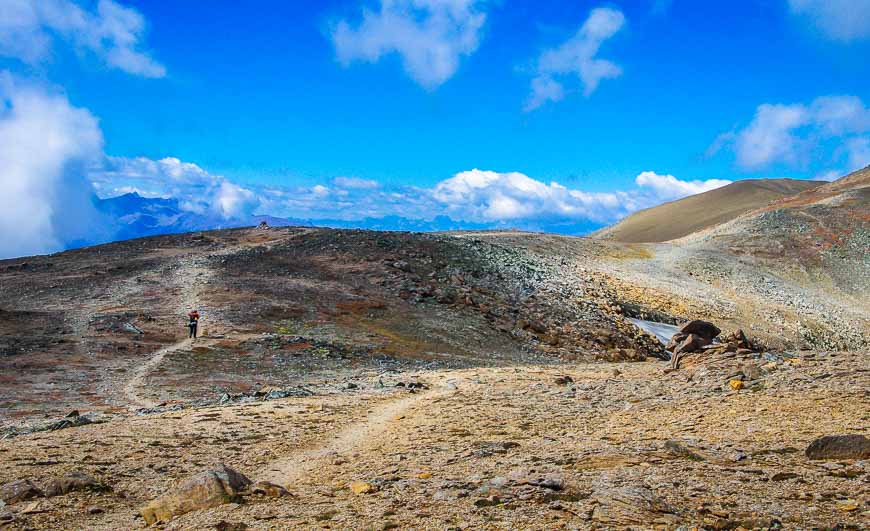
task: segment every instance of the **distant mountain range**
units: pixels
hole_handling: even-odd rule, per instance
[[[265,215],[255,215],[245,218],[227,220],[211,214],[200,214],[184,210],[176,199],[142,197],[136,193],[129,193],[120,196],[97,200],[95,204],[99,212],[108,218],[106,222],[116,227],[112,240],[123,240],[157,235],[257,225],[264,220],[271,226],[317,226],[322,227],[421,232],[461,230],[514,229],[570,235],[584,235],[602,227],[602,223],[585,220],[543,219],[514,222],[475,223],[455,220],[447,216],[437,216],[430,220],[408,218],[394,215],[377,218],[365,218],[358,220],[286,218]],[[75,246],[97,244],[105,241],[80,241]]]

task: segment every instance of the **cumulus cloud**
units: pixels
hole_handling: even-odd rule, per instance
[[[729,184],[733,181],[718,179],[683,181],[669,174],[663,176],[652,171],[644,171],[637,176],[635,180],[636,184],[640,187],[652,190],[657,197],[663,200],[672,200],[709,191]]]
[[[789,7],[792,14],[805,17],[829,38],[840,41],[848,41],[870,37],[870,0],[788,0]]]
[[[396,52],[401,58],[406,72],[419,84],[428,89],[434,89],[452,77],[458,68],[461,58],[475,52],[478,47],[486,15],[482,8],[484,2],[480,0],[379,0],[378,10],[363,9],[361,22],[356,26],[345,20],[338,21],[331,35],[338,59],[345,67],[355,61],[376,62],[386,55]]]
[[[39,63],[49,57],[54,39],[62,39],[71,43],[78,49],[93,53],[108,65],[131,74],[147,77],[164,77],[166,69],[141,48],[147,22],[137,10],[122,5],[112,0],[99,0],[93,13],[84,9],[72,0],[3,0],[0,4],[0,55],[16,58],[31,64]]]
[[[100,157],[103,140],[97,121],[87,110],[74,107],[63,94],[26,84],[0,72],[0,188],[3,192],[0,196],[0,258],[57,251],[76,239],[97,234],[104,230],[92,202],[93,189],[84,178],[84,168]]]
[[[598,58],[597,55],[603,43],[621,30],[625,24],[625,17],[621,11],[608,8],[596,8],[591,11],[589,16],[574,36],[556,48],[545,50],[538,59],[534,77],[531,82],[531,92],[525,106],[526,111],[533,110],[551,101],[556,102],[564,98],[565,91],[564,82],[556,78],[577,76],[583,87],[583,94],[588,97],[595,91],[602,80],[615,78],[621,76],[622,70],[620,66],[608,60]]]
[[[626,191],[600,192],[588,192],[569,188],[556,182],[545,183],[518,172],[502,173],[475,169],[458,173],[452,177],[437,184],[431,191],[431,196],[441,205],[444,213],[458,219],[479,222],[526,220],[539,218],[556,219],[590,220],[605,223],[614,221],[630,213],[662,202],[709,190],[731,182],[722,180],[694,181],[682,181],[670,175],[660,175],[650,171],[641,173],[636,179],[637,189]]]
[[[442,215],[463,223],[494,227],[503,226],[538,228],[547,226],[574,227],[611,223],[635,211],[689,195],[703,192],[731,183],[725,180],[681,180],[671,175],[647,171],[639,173],[632,189],[606,192],[592,192],[570,188],[554,181],[547,183],[518,172],[499,172],[476,169],[460,172],[427,188],[411,186],[382,186],[379,182],[358,178],[335,178],[327,185],[320,184],[284,187],[242,187],[222,177],[215,177],[199,166],[170,158],[156,161],[144,158],[130,159],[109,157],[105,168],[93,173],[92,178],[101,195],[114,195],[120,191],[135,190],[149,195],[176,198],[183,209],[205,215],[218,215],[228,219],[244,220],[255,212],[296,219],[353,221],[397,217],[413,220],[431,220]]]
[[[778,105],[764,104],[758,107],[755,117],[749,125],[737,134],[735,141],[735,147],[738,163],[746,169],[757,169],[762,168],[777,160],[793,164],[797,159],[797,150],[798,138],[793,132],[798,128],[807,124],[810,118],[807,109],[801,105]]]
[[[867,142],[866,132],[870,132],[870,108],[866,107],[860,98],[853,96],[825,96],[814,99],[810,104],[763,104],[758,107],[754,116],[748,125],[735,131],[724,133],[715,140],[707,153],[712,154],[726,147],[733,149],[738,165],[746,170],[761,170],[778,163],[793,166],[805,164],[812,150],[829,149],[833,146],[832,160],[836,159],[838,153],[845,153],[848,158],[847,164],[851,170],[864,159],[865,153],[862,148]]]
[[[182,161],[177,158],[171,157],[155,160],[143,157],[130,158],[106,156],[100,165],[91,169],[89,176],[100,197],[110,197],[133,191],[149,197],[176,198],[183,210],[203,215],[212,215],[224,220],[243,219],[253,214],[260,205],[260,197],[252,190],[234,183],[221,176],[211,174],[196,164]]]

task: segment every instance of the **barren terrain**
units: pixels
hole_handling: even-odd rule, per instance
[[[287,490],[250,488],[218,505],[181,513],[158,525],[169,529],[542,528],[862,528],[870,517],[870,459],[810,459],[803,451],[821,435],[870,434],[870,316],[866,240],[867,188],[848,186],[845,200],[841,189],[810,190],[817,195],[709,229],[674,243],[640,244],[514,232],[422,234],[300,228],[238,229],[133,240],[47,256],[0,261],[0,495],[16,481],[30,480],[36,490],[0,504],[0,528],[122,529],[144,527],[142,508],[197,474],[223,464],[258,482],[268,481]],[[729,332],[742,327],[755,348],[698,359],[674,371],[660,342],[633,325],[627,317],[670,323],[706,318]],[[785,225],[774,221],[807,214],[841,236],[834,240],[812,228],[774,252],[760,238]],[[73,472],[85,473],[93,483],[50,496],[49,483]],[[186,340],[185,314],[196,307],[202,315],[202,338]]]

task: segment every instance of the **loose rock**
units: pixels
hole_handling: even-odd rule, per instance
[[[267,481],[258,481],[251,489],[253,493],[268,497],[276,498],[288,496],[291,496],[290,492],[283,487]]]
[[[51,497],[64,495],[74,491],[82,491],[86,490],[93,491],[105,491],[110,489],[95,478],[81,471],[74,471],[62,477],[51,480],[45,487],[45,496]]]
[[[34,484],[28,479],[24,479],[0,485],[0,500],[10,505],[18,502],[40,497],[44,496],[43,492]]]
[[[862,435],[838,435],[834,436],[824,436],[813,441],[805,451],[805,455],[810,459],[816,460],[831,459],[865,459],[870,458],[870,439]]]
[[[192,511],[213,507],[234,501],[251,482],[248,478],[223,464],[216,468],[197,475],[191,478],[172,491],[143,507],[140,512],[148,525],[160,522],[167,522],[176,516]]]

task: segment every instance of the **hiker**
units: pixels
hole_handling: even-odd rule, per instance
[[[199,318],[198,310],[193,310],[188,314],[189,320],[188,326],[189,328],[189,338],[196,338]]]

